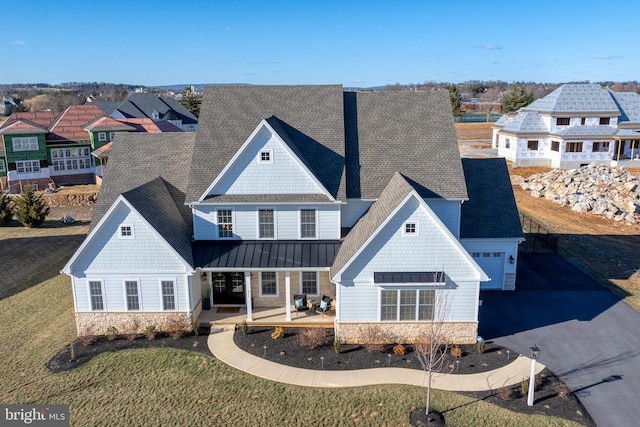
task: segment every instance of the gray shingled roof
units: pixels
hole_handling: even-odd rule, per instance
[[[177,206],[168,186],[162,178],[159,177],[142,185],[123,193],[123,197],[139,212],[162,237],[170,245],[178,252],[189,265],[193,266],[193,261],[191,245],[192,226],[186,223],[181,213],[185,206]]]
[[[400,171],[411,183],[423,198],[441,198],[466,199],[467,195],[448,92],[345,92],[345,114],[348,197],[377,198],[396,171]]]
[[[461,224],[460,234],[461,238],[524,238],[505,158],[463,158],[462,163],[469,191],[469,200],[462,204],[461,213]]]
[[[541,113],[557,115],[577,114],[582,113],[611,115],[616,116],[620,114],[616,104],[606,89],[597,84],[564,84],[546,96],[535,101],[529,105],[522,108],[522,111],[537,111]]]
[[[198,123],[198,119],[193,114],[177,101],[171,98],[160,98],[150,93],[133,93],[128,96],[128,98],[118,105],[115,109],[126,117],[133,118],[151,118],[154,111],[158,112],[160,120],[182,120],[184,124],[193,124]]]
[[[345,238],[336,258],[334,264],[331,268],[331,277],[335,276],[363,245],[370,237],[391,214],[399,205],[410,192],[414,189],[400,173],[396,172],[381,193],[376,201],[354,226]]]
[[[224,203],[293,203],[297,202],[304,203],[322,203],[333,202],[328,197],[322,194],[236,194],[215,195],[205,198],[205,202]]]
[[[182,206],[185,200],[185,194],[190,161],[195,137],[195,133],[165,133],[157,134],[135,133],[117,134],[113,143],[97,203],[94,209],[91,227],[95,226],[120,194],[146,183],[157,177],[163,178],[176,204],[180,209],[186,224],[191,226],[191,213],[189,208]]]
[[[321,86],[205,86],[195,147],[191,163],[191,172],[189,182],[188,200],[198,200],[263,119],[274,117],[282,124],[286,124],[286,132],[297,147],[311,153],[318,153],[319,158],[307,157],[307,161],[322,162],[331,172],[326,180],[318,177],[332,195],[341,199],[345,197],[344,171],[344,122],[342,106],[342,87],[338,85]]]
[[[597,125],[593,126],[571,126],[563,128],[558,128],[551,134],[564,137],[613,137],[618,131],[618,129],[614,127],[605,125]]]

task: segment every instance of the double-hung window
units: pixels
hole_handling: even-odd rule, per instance
[[[87,147],[80,147],[76,148],[67,148],[51,149],[51,155],[54,171],[77,170],[87,169],[91,168],[90,149]]]
[[[300,212],[300,234],[301,238],[306,239],[312,239],[316,238],[316,209],[302,209]]]
[[[174,281],[170,280],[162,280],[161,282],[162,300],[163,310],[176,310],[175,298]]]
[[[219,209],[217,212],[218,234],[218,238],[233,238],[233,213],[231,209]]]
[[[395,289],[393,290],[381,290],[380,301],[380,316],[382,321],[417,321],[432,320],[435,298],[435,290]]]
[[[568,152],[582,152],[583,150],[583,142],[567,142],[566,145],[565,151]]]
[[[319,295],[318,282],[318,272],[305,272],[307,271],[301,273],[301,293],[315,296]]]
[[[107,140],[107,136],[106,132],[99,132],[98,135],[98,141],[101,142],[105,142]]]
[[[271,239],[275,238],[275,217],[273,209],[260,209],[258,212],[258,226],[259,238],[264,239]]]
[[[126,298],[127,310],[140,310],[140,305],[138,285],[138,281],[134,280],[125,280],[125,286]]]
[[[277,276],[277,272],[260,272],[260,292],[261,296],[278,296]]]
[[[90,296],[91,310],[97,311],[104,310],[104,302],[102,292],[102,281],[89,281],[89,290]]]

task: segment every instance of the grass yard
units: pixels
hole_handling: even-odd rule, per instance
[[[63,236],[75,236],[61,240],[66,248],[55,245],[56,250],[72,253],[82,236],[53,228],[29,230],[14,227],[0,230],[3,250],[7,240],[18,239],[28,240],[30,230],[35,236],[32,245],[22,241],[23,258],[42,258],[42,270],[22,279],[26,289],[0,301],[0,361],[0,403],[70,403],[72,425],[244,425],[248,426],[297,425],[352,425],[399,426],[408,425],[411,408],[423,406],[427,389],[404,386],[381,386],[350,389],[312,389],[274,383],[247,375],[199,353],[170,349],[128,350],[102,354],[86,364],[68,372],[51,374],[45,364],[62,348],[74,339],[75,331],[70,280],[65,276],[55,275],[63,256],[35,245]],[[518,414],[476,399],[452,393],[436,391],[433,395],[432,406],[443,412],[449,426],[575,426],[572,422],[540,415],[530,416]],[[21,258],[4,250],[0,255],[0,264],[4,266],[9,261],[16,262]],[[34,277],[49,276],[41,283],[33,285]],[[3,284],[17,278],[3,274]]]

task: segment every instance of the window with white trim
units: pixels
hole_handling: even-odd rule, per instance
[[[300,234],[301,238],[306,239],[312,239],[316,238],[316,209],[300,209]]]
[[[16,161],[16,173],[29,173],[40,172],[40,160],[29,160],[27,161]]]
[[[115,137],[115,132],[109,132],[109,141],[113,141]]]
[[[392,290],[381,290],[380,299],[380,312],[382,321],[401,321],[432,320],[435,297],[435,290],[396,289]]]
[[[163,310],[176,310],[175,297],[175,285],[174,281],[170,280],[162,280],[161,282],[162,300]]]
[[[264,150],[260,150],[258,157],[258,163],[266,164],[267,163],[273,163],[273,150],[269,149],[262,149]]]
[[[127,306],[127,310],[140,310],[140,306],[138,285],[138,281],[134,280],[126,280],[125,283],[126,302]]]
[[[260,296],[278,296],[277,272],[260,272]]]
[[[301,293],[313,296],[319,295],[318,278],[318,272],[312,272],[302,271],[301,274]]]
[[[6,170],[5,168],[5,164],[3,159],[0,159],[0,172],[4,172]]]
[[[217,212],[218,234],[218,238],[233,238],[233,213],[231,209],[219,209]]]
[[[258,212],[258,224],[259,238],[264,239],[271,239],[275,238],[275,226],[274,209],[260,209]]]
[[[129,224],[121,224],[119,230],[119,234],[120,238],[134,238],[134,230],[133,225]]]
[[[99,132],[98,135],[98,141],[101,142],[106,142],[107,138],[107,136],[106,132]]]
[[[91,310],[95,311],[104,310],[104,302],[102,292],[102,281],[89,281],[89,290],[90,296]]]
[[[50,149],[52,161],[54,171],[91,169],[90,149],[87,147],[79,147],[75,148],[64,148]]]
[[[19,151],[36,151],[39,149],[38,142],[38,137],[12,137],[12,147],[14,152]]]
[[[403,233],[404,235],[415,236],[413,235],[418,235],[418,224],[415,222],[408,222],[404,224]]]

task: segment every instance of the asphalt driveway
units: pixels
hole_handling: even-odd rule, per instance
[[[481,293],[482,304],[479,317],[479,333],[483,338],[492,340],[524,355],[529,355],[529,348],[535,344],[541,349],[540,361],[566,382],[576,393],[599,426],[636,426],[640,424],[640,315],[580,270],[559,256],[551,254],[520,254],[515,292],[485,291]]]

